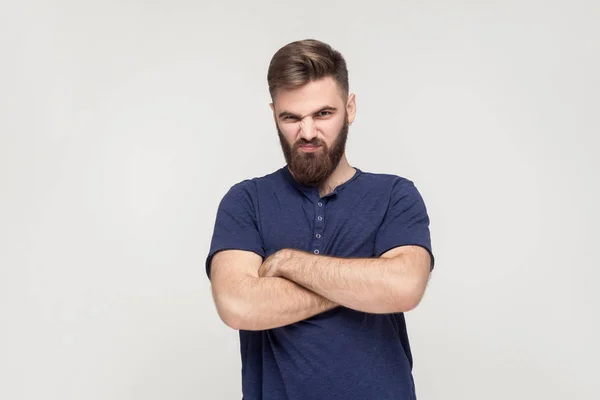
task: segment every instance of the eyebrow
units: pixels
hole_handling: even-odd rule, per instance
[[[329,111],[333,112],[337,111],[337,108],[332,106],[326,105],[328,106],[324,106],[316,111],[308,114],[306,115],[314,115],[324,111]],[[289,116],[301,119],[301,117],[297,114],[287,111],[283,110],[285,111],[280,112],[278,116],[280,118],[281,118]]]

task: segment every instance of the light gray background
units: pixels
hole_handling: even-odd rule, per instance
[[[267,174],[284,164],[268,105],[266,71],[271,55],[287,42],[310,37],[326,41],[345,54],[358,106],[357,119],[351,130],[348,148],[349,163],[367,171],[399,174],[415,181],[429,207],[437,268],[421,306],[407,316],[415,358],[415,378],[420,399],[598,399],[597,291],[600,164],[597,159],[600,129],[600,3],[596,1],[368,1],[239,2],[193,1],[46,1],[1,2],[0,25],[0,399],[240,399],[240,365],[237,333],[221,323],[214,309],[204,266],[218,202],[230,186],[245,178]]]

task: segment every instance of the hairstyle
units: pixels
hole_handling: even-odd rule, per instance
[[[349,92],[348,73],[346,63],[341,53],[325,43],[311,39],[307,39],[290,43],[278,50],[271,60],[268,71],[267,80],[272,101],[279,89],[293,89],[298,88],[312,81],[321,79],[330,76],[336,81],[343,96],[347,97]]]

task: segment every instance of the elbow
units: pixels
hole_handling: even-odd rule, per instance
[[[399,300],[396,306],[399,311],[397,312],[408,312],[413,310],[419,305],[422,298],[422,294],[414,293],[407,293]]]
[[[218,313],[220,318],[224,324],[231,328],[235,330],[244,330],[243,323],[239,317],[239,316],[231,312],[227,311],[222,311]]]
[[[361,308],[361,311],[377,314],[388,314],[409,312],[417,307],[422,297],[416,294],[404,292],[396,292],[383,298],[376,300],[375,302],[371,301],[368,304]]]
[[[417,307],[420,302],[420,297],[407,294],[408,293],[404,293],[396,294],[387,299],[387,301],[383,301],[376,305],[375,305],[364,311],[379,314],[384,314],[403,313],[411,311]]]
[[[259,321],[256,321],[250,318],[249,314],[235,311],[236,312],[226,312],[222,314],[220,313],[221,320],[229,327],[235,330],[256,331],[268,329],[267,327],[263,327],[259,325]]]
[[[227,296],[217,296],[215,299],[215,303],[219,317],[225,325],[235,330],[245,330],[248,328],[247,323],[247,312],[245,311],[243,303],[237,299]]]
[[[258,318],[256,314],[251,312],[251,308],[248,303],[238,298],[230,298],[226,300],[222,299],[216,302],[218,315],[225,325],[235,330],[257,331],[264,330],[269,328]]]
[[[421,281],[414,280],[416,281],[409,284],[399,285],[395,285],[395,290],[391,292],[394,293],[391,303],[395,313],[402,312],[408,312],[414,310],[420,303],[423,297],[425,288]]]
[[[417,307],[420,302],[420,298],[407,295],[406,293],[396,295],[392,296],[392,298],[371,307],[364,311],[379,314],[384,314],[403,313],[411,311]]]

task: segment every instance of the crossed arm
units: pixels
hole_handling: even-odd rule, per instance
[[[211,275],[213,297],[220,317],[230,327],[240,330],[262,330],[275,328],[303,320],[333,308],[339,305],[360,311],[372,313],[389,313],[409,311],[417,306],[423,296],[430,272],[431,260],[428,251],[418,246],[403,246],[392,249],[378,258],[362,258],[348,259],[315,255],[292,249],[284,249],[272,255],[262,262],[261,257],[254,253],[238,250],[227,250],[216,253],[212,260]]]

